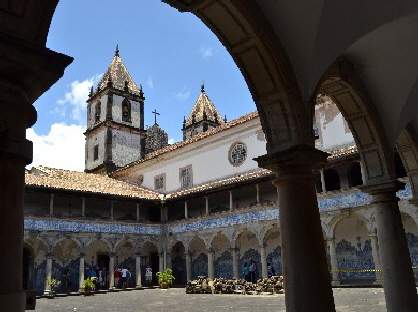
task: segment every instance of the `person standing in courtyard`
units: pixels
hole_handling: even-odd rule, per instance
[[[152,283],[152,268],[148,267],[150,266],[148,265],[145,272],[146,282],[149,287]]]
[[[119,280],[119,275],[120,273],[117,267],[116,267],[113,273],[114,275],[114,288],[118,288]]]
[[[245,281],[249,281],[249,268],[247,262],[245,262],[244,265],[243,270],[243,274]]]
[[[249,277],[251,282],[254,283],[256,282],[256,264],[254,260],[251,260],[249,268]]]

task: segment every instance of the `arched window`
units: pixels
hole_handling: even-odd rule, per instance
[[[99,102],[96,104],[95,113],[95,122],[99,122],[100,121],[101,109],[101,102]]]
[[[122,103],[122,120],[125,122],[131,122],[131,104],[129,100],[125,99]]]

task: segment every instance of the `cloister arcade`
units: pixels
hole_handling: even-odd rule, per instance
[[[225,46],[244,75],[260,113],[262,125],[267,138],[267,154],[258,158],[260,167],[271,169],[276,175],[275,181],[279,194],[281,246],[283,250],[284,273],[286,280],[286,307],[288,311],[335,311],[329,276],[312,169],[326,160],[326,154],[315,149],[312,134],[312,102],[319,92],[331,96],[344,115],[356,140],[365,174],[363,191],[371,195],[375,216],[366,218],[376,228],[388,311],[418,311],[418,302],[406,237],[396,196],[399,185],[395,180],[393,151],[397,141],[400,146],[399,151],[411,181],[414,199],[416,198],[417,160],[416,120],[418,87],[416,74],[418,65],[415,57],[418,51],[416,21],[418,17],[416,2],[407,0],[395,4],[391,1],[380,1],[339,4],[333,1],[304,4],[286,1],[180,0],[165,0],[181,11],[193,12],[210,28]],[[1,4],[1,18],[0,29],[2,34],[0,68],[1,111],[0,172],[3,206],[1,212],[0,254],[7,255],[0,259],[0,265],[11,270],[17,277],[22,275],[23,230],[22,225],[23,182],[24,166],[31,161],[31,143],[25,139],[25,129],[36,122],[36,110],[31,104],[62,76],[72,58],[46,49],[46,39],[54,10],[59,1],[6,1]],[[23,311],[25,298],[21,277],[0,285],[1,305],[11,311]],[[48,274],[53,269],[51,256],[56,245],[35,243],[47,257],[46,265]],[[363,225],[358,224],[360,238],[366,235]],[[364,249],[367,243],[360,241],[360,247]],[[210,249],[207,238],[203,247]],[[210,250],[208,260],[214,255]],[[196,247],[203,248],[201,241]],[[186,252],[190,246],[185,242]]]

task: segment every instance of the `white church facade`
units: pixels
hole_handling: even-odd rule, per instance
[[[202,85],[200,94],[188,117],[183,122],[183,141],[169,145],[166,134],[157,124],[144,128],[144,91],[133,80],[117,51],[109,68],[95,90],[91,91],[88,103],[88,121],[86,134],[86,169],[84,173],[36,166],[26,173],[25,219],[24,280],[26,289],[34,289],[40,294],[49,291],[48,278],[63,279],[67,268],[71,273],[71,290],[78,290],[80,281],[84,279],[86,268],[99,266],[109,272],[105,277],[105,287],[114,287],[113,271],[117,267],[128,266],[133,274],[130,286],[141,287],[145,268],[148,264],[156,271],[168,267],[172,268],[178,284],[201,275],[212,277],[242,277],[243,264],[252,260],[257,263],[257,277],[267,277],[267,263],[274,265],[276,273],[282,273],[281,244],[277,188],[272,184],[274,173],[260,168],[254,158],[266,154],[266,141],[258,113],[253,112],[229,122],[219,113]],[[370,205],[372,198],[357,187],[364,182],[364,173],[352,134],[337,107],[328,97],[321,97],[315,107],[314,134],[317,148],[330,153],[326,166],[317,169],[317,197],[332,284],[381,284],[379,252],[374,211]],[[413,266],[418,266],[418,209],[408,201],[412,198],[411,186],[397,155],[398,179],[405,184],[405,188],[397,193]]]

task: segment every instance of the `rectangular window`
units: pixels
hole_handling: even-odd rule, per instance
[[[191,188],[192,186],[192,169],[191,165],[189,165],[183,168],[180,168],[180,177],[181,187],[184,189]]]
[[[165,174],[160,174],[155,177],[155,189],[158,190],[164,190],[165,188]]]
[[[94,147],[94,160],[98,160],[99,148],[98,144],[97,146],[96,144]]]
[[[319,139],[319,134],[318,125],[315,119],[314,118],[313,125],[313,129],[314,139],[317,140]]]

